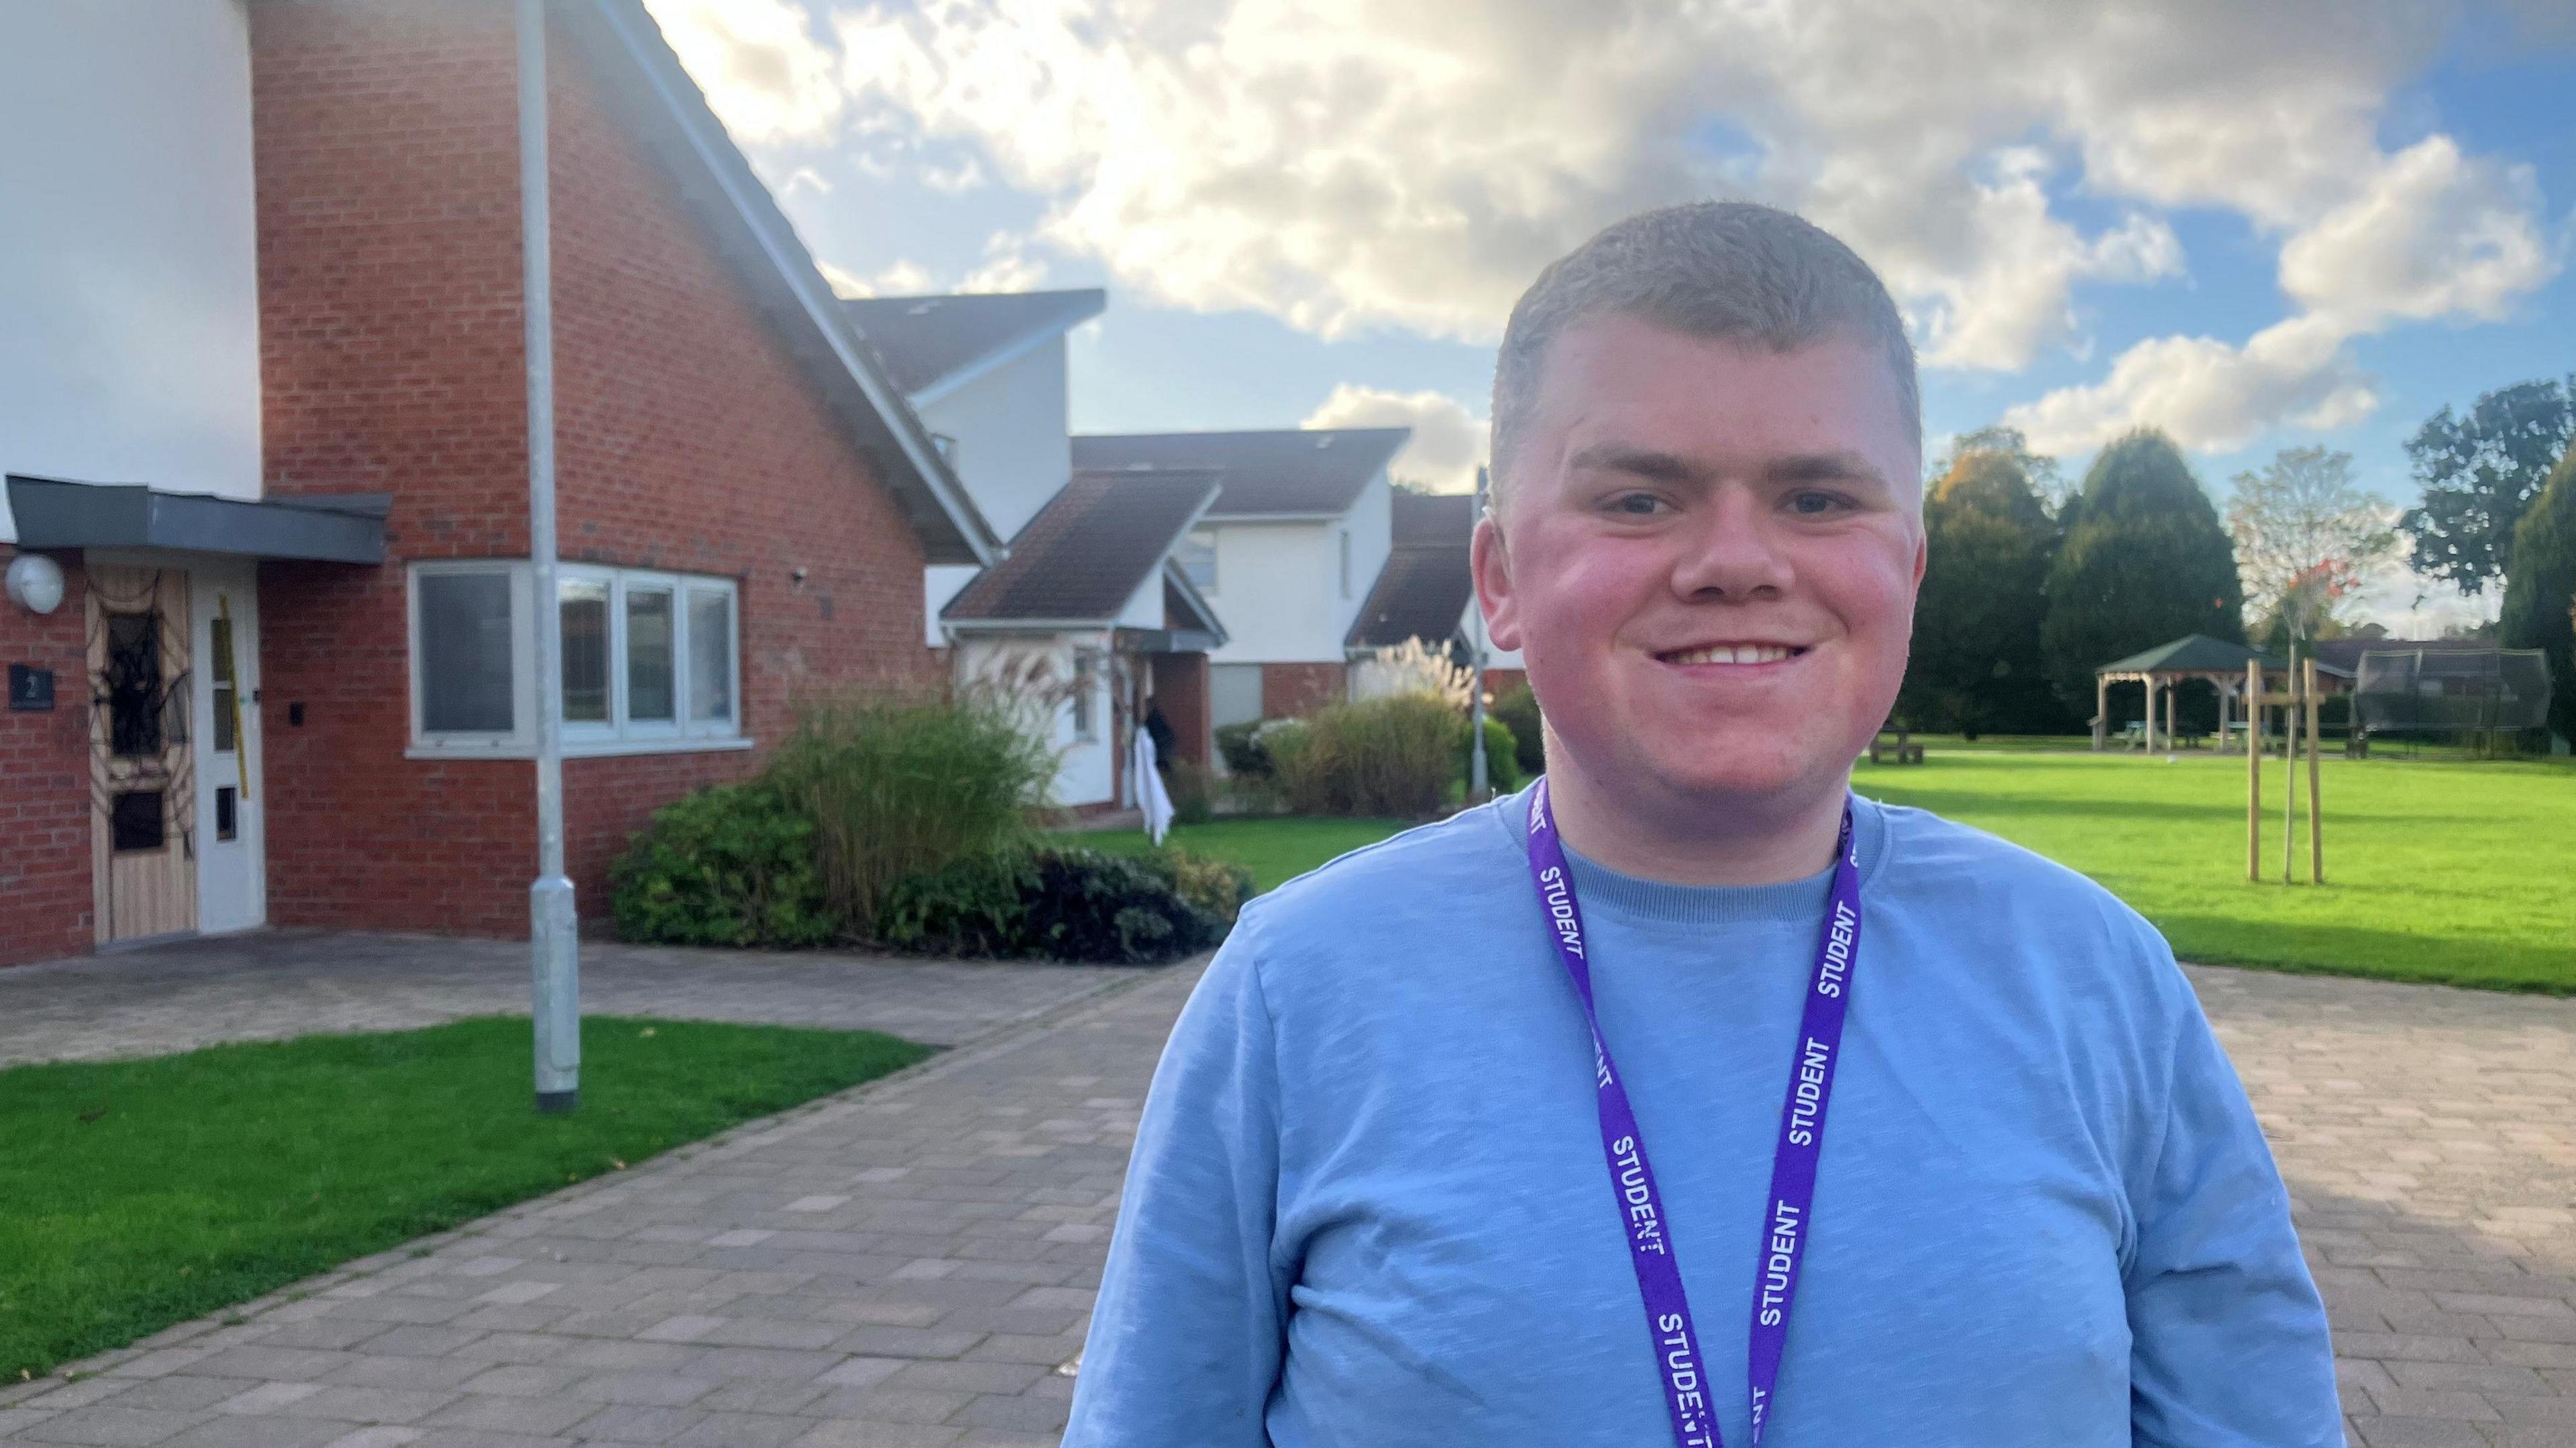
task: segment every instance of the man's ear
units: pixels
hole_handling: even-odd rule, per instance
[[[1471,542],[1471,568],[1477,599],[1486,619],[1488,642],[1498,650],[1517,651],[1522,647],[1522,633],[1517,614],[1517,600],[1511,577],[1509,556],[1498,519],[1490,515],[1478,520]]]

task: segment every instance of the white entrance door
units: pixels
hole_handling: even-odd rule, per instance
[[[191,626],[194,633],[193,735],[196,741],[199,928],[206,933],[245,929],[265,922],[264,844],[262,826],[267,785],[260,768],[255,563],[245,560],[198,563],[192,570]]]

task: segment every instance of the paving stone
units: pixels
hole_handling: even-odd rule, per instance
[[[901,1079],[809,1107],[430,1240],[428,1257],[384,1253],[368,1277],[309,1285],[305,1301],[272,1301],[240,1329],[185,1324],[87,1382],[45,1388],[63,1407],[0,1388],[0,1444],[44,1443],[55,1424],[114,1407],[203,1418],[165,1441],[187,1448],[313,1448],[357,1432],[343,1448],[536,1448],[557,1443],[1018,1446],[1055,1442],[1075,1382],[1056,1369],[1079,1352],[1106,1245],[1109,1228],[1145,1082],[1195,969],[1103,976],[1126,988],[946,1056]],[[2576,1446],[2576,1002],[2193,967],[2190,972],[2270,1134],[2334,1323],[2353,1438],[2360,1448]],[[435,1395],[488,1386],[404,1426],[299,1420],[330,1393],[382,1390]],[[720,994],[746,1013],[769,987],[706,973],[699,958],[670,952],[668,990]],[[217,1413],[204,1406],[267,1386],[271,1411]],[[1070,999],[1059,974],[1013,999]],[[524,947],[509,960],[508,989],[524,992]],[[953,1019],[989,1019],[994,1006],[964,1002]],[[799,986],[767,996],[773,1005],[811,1003]],[[932,977],[902,978],[917,1007]],[[1021,978],[974,973],[969,987]]]

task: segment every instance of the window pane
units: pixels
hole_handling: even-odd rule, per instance
[[[564,580],[559,584],[562,644],[562,706],[565,723],[605,723],[610,721],[608,585],[604,581]]]
[[[628,719],[635,722],[670,722],[675,719],[673,691],[673,602],[670,590],[628,587],[626,594],[626,641],[628,680]]]
[[[236,749],[235,733],[236,681],[233,637],[229,618],[219,617],[210,621],[210,651],[209,668],[212,681],[212,749],[219,753],[231,753]]]
[[[723,590],[692,589],[689,594],[690,719],[697,722],[728,722],[734,718],[733,682],[734,636],[731,595]]]
[[[1175,548],[1174,555],[1189,582],[1203,592],[1214,593],[1217,588],[1215,539],[1211,532],[1193,531]]]
[[[158,613],[116,613],[107,615],[106,667],[104,681],[112,752],[119,757],[147,757],[160,754],[165,746],[165,727],[171,696],[167,688],[160,645]]]
[[[509,733],[514,729],[510,613],[510,578],[505,570],[483,572],[423,574],[418,580],[420,655],[423,729],[427,733]]]

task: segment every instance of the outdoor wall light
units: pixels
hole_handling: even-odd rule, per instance
[[[64,578],[60,566],[47,556],[23,554],[11,561],[6,571],[5,585],[8,598],[37,615],[49,615],[60,606],[65,592]]]

